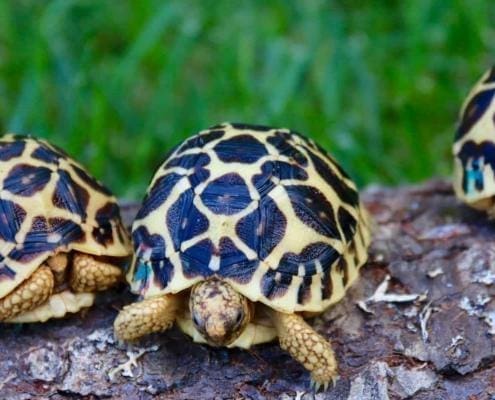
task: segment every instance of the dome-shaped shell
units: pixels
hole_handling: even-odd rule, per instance
[[[260,301],[280,311],[321,311],[342,297],[345,290],[357,275],[357,269],[366,261],[369,236],[365,210],[361,207],[355,185],[340,167],[320,148],[311,141],[290,130],[239,124],[223,124],[201,132],[187,140],[173,152],[155,174],[133,227],[135,259],[127,276],[133,291],[147,297],[165,293],[177,293],[202,280],[212,277],[223,279],[252,301]]]
[[[106,188],[93,178],[76,162],[59,149],[42,140],[8,134],[0,138],[0,298],[4,297],[28,277],[50,256],[60,251],[67,252],[73,249],[88,254],[118,257],[128,256],[131,251],[130,241],[120,219],[120,212],[116,200]]]
[[[454,161],[454,186],[457,196],[465,202],[476,208],[485,208],[492,207],[493,203],[492,197],[495,193],[495,127],[494,123],[495,105],[494,99],[495,93],[495,67],[487,71],[475,85],[466,99],[460,113],[460,119],[456,133],[453,147]]]

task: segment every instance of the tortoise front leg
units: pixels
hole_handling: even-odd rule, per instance
[[[337,362],[331,344],[322,336],[306,323],[302,317],[296,314],[287,314],[275,311],[272,311],[272,317],[279,337],[279,341],[281,348],[287,351],[308,370],[311,372],[311,384],[317,392],[322,385],[326,390],[331,381],[335,383],[338,378],[337,369]]]
[[[76,252],[74,252],[69,281],[69,285],[74,292],[93,292],[106,290],[116,285],[121,280],[123,275],[122,270],[118,267],[109,263],[99,260],[94,256],[87,254]]]
[[[165,331],[171,327],[175,321],[180,304],[180,298],[176,295],[164,295],[157,297],[148,299],[125,306],[118,315],[114,323],[114,329],[116,336],[119,340],[129,341],[133,341],[148,334],[152,333]]]
[[[8,320],[23,313],[31,310],[46,302],[53,292],[54,284],[54,277],[50,268],[46,265],[42,265],[27,279],[12,292],[0,300],[0,321]]]

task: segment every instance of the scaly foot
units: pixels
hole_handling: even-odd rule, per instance
[[[296,314],[287,314],[274,311],[272,313],[274,321],[278,334],[281,348],[287,351],[309,371],[311,372],[311,386],[317,391],[322,387],[326,390],[331,383],[335,384],[338,379],[337,364],[333,350],[330,343],[310,326],[306,323],[302,317]]]
[[[54,285],[54,277],[49,266],[42,265],[26,280],[12,292],[0,300],[0,321],[4,321],[10,319],[30,310],[34,309],[45,302],[49,298],[53,291]]]
[[[75,252],[74,254],[69,284],[74,292],[87,292],[104,291],[116,285],[122,278],[123,274],[121,268],[106,262],[100,260],[91,255]]]
[[[160,332],[167,330],[172,326],[176,318],[178,309],[180,304],[178,297],[174,295],[165,295],[148,299],[125,306],[118,315],[114,323],[114,329],[116,336],[119,340],[132,341],[151,333]]]

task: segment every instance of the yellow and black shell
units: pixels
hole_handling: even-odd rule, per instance
[[[453,147],[454,161],[454,186],[457,196],[463,201],[475,208],[488,210],[493,208],[495,191],[495,104],[494,100],[495,92],[495,67],[487,71],[476,84],[467,97],[460,112],[460,120],[456,133]]]
[[[199,281],[215,277],[226,281],[250,300],[262,302],[275,309],[286,312],[301,311],[319,312],[340,299],[358,274],[358,268],[367,260],[367,248],[370,238],[367,215],[360,203],[358,193],[352,180],[330,156],[312,141],[293,131],[245,124],[224,123],[201,132],[178,146],[160,167],[153,178],[132,230],[135,256],[127,277],[133,291],[146,297],[183,291]]]
[[[108,190],[86,172],[84,168],[59,149],[45,141],[33,138],[8,134],[0,138],[0,298],[4,297],[26,279],[49,257],[59,252],[67,252],[74,250],[89,254],[101,256],[124,257],[130,255],[131,247],[126,231],[121,221],[119,208],[115,199]]]

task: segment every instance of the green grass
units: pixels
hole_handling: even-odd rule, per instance
[[[450,150],[458,109],[469,88],[493,61],[495,6],[485,0],[417,1],[412,2],[316,1],[226,1],[22,0],[0,1],[0,129],[46,137],[72,154],[120,196],[140,199],[152,174],[169,148],[197,130],[228,120],[290,127],[311,136],[332,152],[362,185],[370,182],[399,183],[450,174]]]

